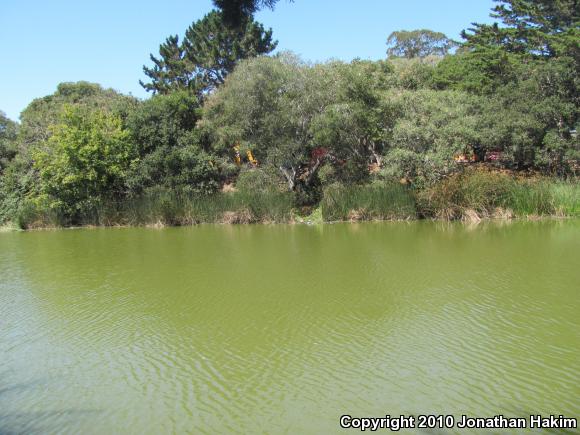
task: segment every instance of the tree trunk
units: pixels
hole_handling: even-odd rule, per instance
[[[311,182],[313,178],[316,173],[322,162],[322,160],[318,158],[316,162],[310,170],[305,183],[307,186],[310,185]]]
[[[279,165],[279,169],[287,180],[288,187],[290,191],[293,191],[295,187],[296,183],[296,171],[293,167],[289,169],[287,169]]]

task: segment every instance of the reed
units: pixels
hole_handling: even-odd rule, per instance
[[[262,192],[250,195],[238,192],[220,193],[208,196],[201,196],[161,191],[122,201],[104,200],[73,217],[66,217],[56,211],[32,205],[23,208],[18,216],[17,225],[21,228],[27,229],[41,227],[74,226],[171,226],[190,225],[202,223],[229,223],[288,222],[292,220],[293,197],[290,193],[272,192]]]
[[[551,184],[551,193],[553,197],[555,212],[564,216],[580,217],[580,183],[577,181],[564,181],[560,182],[555,182]]]
[[[388,182],[351,186],[334,185],[326,188],[317,212],[322,216],[297,217],[294,195],[287,192],[271,191],[249,192],[244,191],[222,192],[207,196],[160,190],[154,191],[139,197],[121,201],[103,199],[81,213],[71,216],[34,202],[25,202],[12,222],[19,228],[26,229],[74,226],[178,226],[205,223],[225,223],[229,224],[351,221],[374,220],[396,220],[420,218],[431,218],[447,220],[479,220],[485,218],[520,218],[545,216],[580,217],[580,182],[542,178],[517,178],[507,173],[479,170],[470,170],[449,177],[421,191],[415,191],[396,182]]]
[[[541,216],[580,216],[580,184],[576,182],[567,182],[545,178],[518,178],[506,173],[483,170],[471,170],[460,174],[456,174],[422,191],[417,194],[419,210],[423,217],[451,220],[459,219],[468,220],[487,218],[521,218]]]
[[[321,204],[322,214],[324,221],[337,221],[348,220],[352,221],[365,220],[396,220],[416,218],[417,213],[413,196],[409,189],[398,183],[390,182],[385,183],[356,186],[332,186],[326,189]]]

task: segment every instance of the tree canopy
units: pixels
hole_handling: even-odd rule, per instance
[[[273,9],[278,0],[213,0],[213,4],[222,11],[225,23],[231,26],[238,26],[242,22],[244,18],[252,15],[259,10],[265,7]]]
[[[141,103],[127,119],[127,127],[130,132],[132,141],[137,148],[138,160],[128,173],[127,184],[130,195],[138,195],[149,189],[163,187],[182,192],[211,193],[219,187],[221,174],[217,159],[212,154],[201,132],[195,127],[202,113],[195,97],[186,91],[162,95],[157,95]]]
[[[159,57],[150,56],[153,67],[143,66],[143,72],[151,79],[149,83],[140,82],[145,89],[156,94],[167,94],[174,91],[187,90],[200,98],[220,85],[240,60],[269,53],[276,48],[277,42],[272,39],[272,30],[265,30],[262,24],[258,23],[250,16],[241,17],[240,26],[232,27],[224,23],[223,13],[212,11],[203,18],[193,23],[185,32],[185,36],[181,42],[178,35],[168,37],[159,49]]]
[[[51,208],[57,208],[71,216],[87,211],[98,201],[104,197],[115,197],[123,187],[123,181],[127,171],[136,157],[135,149],[129,140],[129,134],[123,127],[120,117],[111,113],[76,106],[65,106],[58,123],[50,127],[53,133],[46,143],[45,148],[34,151],[34,167],[38,172],[40,181],[39,190],[41,199],[46,199]]]
[[[0,111],[0,175],[3,171],[3,170],[14,157],[17,151],[16,146],[16,141],[18,130],[18,124],[7,118],[4,112]]]
[[[494,7],[491,16],[501,21],[501,27],[498,23],[490,24],[481,24],[475,23],[474,27],[462,33],[469,48],[475,48],[499,46],[511,53],[526,54],[535,56],[550,57],[566,55],[573,57],[579,62],[580,52],[579,46],[580,36],[580,6],[577,0],[495,0],[498,4]]]
[[[426,29],[418,29],[420,30],[406,31],[404,30],[392,32],[388,37],[387,42],[387,54],[389,57],[422,58],[433,55],[438,56],[445,56],[457,44],[448,38],[445,34]]]

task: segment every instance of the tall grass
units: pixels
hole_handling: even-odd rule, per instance
[[[515,180],[510,183],[509,187],[508,194],[501,206],[508,208],[513,211],[514,215],[518,217],[537,216],[554,215],[556,210],[555,199],[553,196],[552,187],[553,182],[542,180],[523,180],[519,181]]]
[[[156,192],[123,201],[103,201],[73,218],[64,216],[55,211],[30,205],[22,209],[16,222],[20,228],[51,227],[76,225],[109,226],[133,226],[154,225],[163,226],[190,225],[202,223],[246,223],[269,222],[288,222],[292,219],[293,197],[290,193],[273,192],[269,193],[263,192],[250,195],[239,192],[219,193],[208,196],[200,196],[166,192]]]
[[[455,174],[419,192],[417,196],[420,213],[423,217],[451,220],[473,217],[490,217],[496,209],[505,204],[509,195],[512,180],[509,176],[499,173],[492,173],[480,171],[470,171],[462,174]]]
[[[326,188],[320,206],[322,217],[295,218],[295,199],[293,194],[275,191],[247,192],[241,191],[202,196],[166,191],[155,191],[137,198],[120,201],[103,200],[89,209],[73,217],[35,203],[25,203],[13,221],[21,229],[69,226],[155,226],[188,225],[203,223],[258,223],[263,222],[282,223],[319,220],[324,221],[392,220],[424,218],[477,220],[483,218],[501,218],[543,216],[563,216],[580,217],[580,183],[544,178],[516,178],[510,174],[485,170],[472,169],[449,177],[422,191],[414,191],[396,182],[353,186],[336,185]]]
[[[485,170],[469,170],[463,173],[454,175],[418,193],[418,202],[420,214],[424,217],[452,220],[457,219],[475,219],[501,217],[525,217],[555,215],[562,216],[580,216],[580,184],[544,178],[517,178],[509,174]]]
[[[324,221],[358,220],[379,220],[416,218],[416,212],[415,201],[409,189],[398,183],[382,183],[359,186],[331,186],[325,190],[321,206]]]
[[[580,217],[580,182],[572,182],[555,182],[551,184],[551,192],[553,199],[556,213],[566,216],[576,217]]]

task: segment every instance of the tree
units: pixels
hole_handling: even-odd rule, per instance
[[[263,58],[248,60],[240,64],[219,90],[208,99],[204,107],[203,123],[211,133],[213,142],[223,154],[233,156],[233,145],[239,143],[242,149],[251,149],[262,166],[277,171],[289,190],[302,193],[311,198],[316,194],[319,170],[325,165],[336,165],[335,178],[341,181],[361,180],[368,176],[368,164],[381,164],[384,142],[383,138],[390,121],[389,114],[382,111],[381,93],[388,84],[392,70],[388,62],[355,61],[351,63],[333,62],[310,66],[289,54],[273,58]]]
[[[493,95],[498,88],[516,79],[518,69],[522,63],[519,56],[505,51],[499,47],[489,46],[483,46],[475,50],[462,51],[454,55],[443,58],[433,71],[432,84],[437,89],[456,89],[482,95]]]
[[[238,26],[244,18],[252,15],[259,10],[265,7],[273,9],[278,0],[213,0],[214,5],[222,11],[225,23],[231,26]]]
[[[16,141],[18,130],[18,124],[7,118],[4,112],[0,111],[0,177],[9,162],[16,156]]]
[[[551,57],[564,55],[574,57],[578,63],[580,54],[579,44],[580,36],[580,6],[577,0],[494,0],[499,4],[493,8],[492,17],[502,21],[501,27],[496,23],[490,25],[474,23],[474,27],[461,33],[468,47],[474,49],[483,46],[498,46],[509,52],[544,57]]]
[[[141,103],[127,119],[127,125],[131,135],[132,142],[136,144],[139,160],[130,170],[127,177],[127,184],[131,194],[136,195],[152,188],[160,187],[182,192],[207,193],[215,192],[221,184],[221,167],[203,137],[203,132],[195,128],[200,116],[200,109],[196,98],[187,92],[183,91],[165,95],[157,95]]]
[[[392,70],[387,62],[374,62],[356,60],[349,64],[338,63],[329,65],[326,69],[333,69],[333,76],[337,82],[338,93],[332,102],[313,118],[311,129],[314,143],[318,146],[327,149],[333,157],[347,163],[336,169],[345,169],[341,181],[351,182],[352,174],[358,180],[368,175],[368,168],[370,164],[380,167],[382,163],[382,156],[385,146],[385,132],[393,126],[389,124],[392,119],[382,103],[382,94],[389,85],[385,79]]]
[[[111,111],[118,114],[122,119],[136,102],[135,98],[128,96],[122,95],[112,89],[105,89],[98,84],[81,81],[80,82],[59,84],[55,93],[32,101],[20,115],[21,125],[19,139],[19,143],[24,154],[34,148],[43,145],[53,133],[50,126],[59,122],[64,106],[71,105],[90,109]]]
[[[479,135],[477,127],[477,110],[481,99],[463,92],[445,90],[441,91],[426,90],[410,91],[391,90],[384,97],[385,110],[391,119],[392,127],[387,130],[385,140],[387,144],[384,168],[381,173],[387,177],[403,178],[416,186],[423,187],[456,170],[453,158],[455,154],[462,152],[479,143]]]
[[[34,166],[39,175],[41,199],[46,199],[50,207],[58,210],[73,220],[81,214],[89,211],[104,198],[119,198],[124,192],[124,180],[128,170],[136,158],[135,150],[130,140],[128,131],[123,128],[120,117],[111,113],[74,106],[66,106],[61,116],[60,122],[52,127],[53,135],[48,139],[45,149],[34,151]]]
[[[295,189],[299,175],[298,170],[301,163],[307,161],[308,152],[303,140],[308,126],[297,124],[293,117],[290,101],[298,91],[297,84],[303,76],[302,65],[295,59],[275,57],[247,60],[241,63],[228,78],[223,86],[209,98],[204,106],[204,116],[201,126],[211,132],[214,147],[221,155],[233,157],[233,146],[240,143],[242,155],[248,149],[252,150],[258,161],[271,166],[283,176],[290,191]]]
[[[388,64],[393,70],[389,77],[389,81],[392,86],[407,89],[414,90],[431,86],[433,75],[438,64],[449,58],[455,57],[453,56],[446,56],[442,58],[439,56],[430,56],[426,58],[416,58],[412,59],[402,58],[388,58]]]
[[[184,45],[180,43],[178,34],[167,38],[165,42],[160,45],[159,50],[160,57],[157,58],[151,54],[150,59],[155,65],[151,68],[143,66],[143,70],[145,74],[153,80],[149,83],[145,83],[140,80],[141,87],[156,94],[167,94],[174,90],[187,90],[196,95],[202,91],[201,73],[189,62]]]
[[[580,112],[578,106],[578,80],[572,59],[565,57],[539,60],[520,65],[515,79],[497,88],[492,96],[485,99],[478,117],[478,130],[481,137],[481,142],[488,150],[503,150],[503,159],[507,164],[520,169],[532,167],[552,173],[563,174],[570,171],[573,161],[578,161],[580,148],[580,144],[571,131],[577,127]]]
[[[445,34],[426,29],[407,31],[404,30],[392,32],[387,39],[387,53],[388,57],[404,57],[409,59],[416,58],[424,58],[431,55],[444,56],[448,54],[451,49],[457,45],[454,41],[450,40]]]
[[[122,95],[111,89],[105,89],[97,84],[85,82],[61,83],[53,94],[33,100],[20,115],[21,122],[13,150],[17,153],[5,169],[0,181],[0,219],[14,219],[27,198],[32,199],[42,195],[38,171],[35,165],[35,153],[51,153],[48,146],[49,140],[53,134],[55,125],[62,123],[62,114],[66,106],[71,106],[80,110],[105,112],[122,120],[126,117],[127,113],[131,111],[137,100],[132,97]]]
[[[224,23],[222,13],[212,11],[202,19],[195,22],[186,30],[185,37],[180,44],[178,36],[170,36],[160,47],[159,52],[160,58],[150,55],[154,65],[151,69],[144,65],[143,72],[152,80],[148,83],[140,82],[145,89],[156,94],[166,94],[175,90],[187,90],[201,98],[224,82],[225,77],[231,72],[240,60],[270,53],[278,43],[272,40],[272,30],[265,30],[262,24],[255,22],[251,16],[243,16],[238,27],[230,27]]]
[[[276,169],[287,186],[288,190],[306,192],[316,183],[316,176],[325,156],[316,152],[318,147],[313,140],[312,124],[315,117],[320,115],[338,96],[339,92],[335,68],[327,65],[308,66],[289,53],[273,58],[257,58],[242,62],[228,78],[225,84],[209,99],[204,107],[203,125],[211,132],[213,141],[223,155],[232,155],[234,144],[240,143],[242,150],[250,148],[261,165]]]

